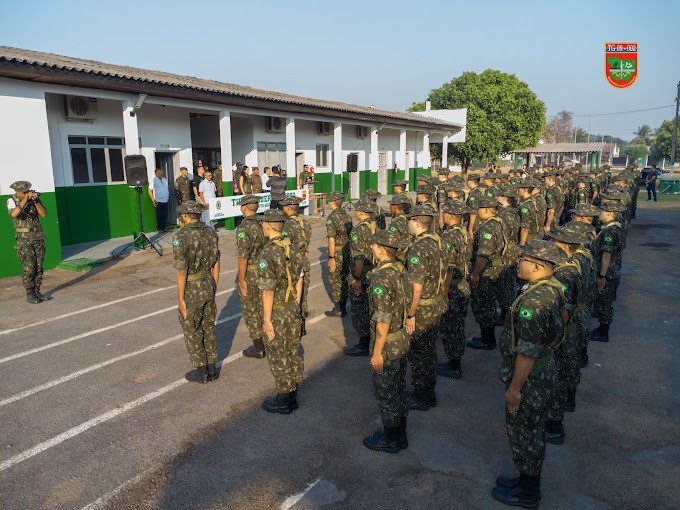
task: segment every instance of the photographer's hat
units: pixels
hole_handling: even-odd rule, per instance
[[[24,193],[29,191],[31,189],[32,185],[30,182],[26,181],[17,181],[10,185],[10,188],[14,189],[15,191],[22,192]]]

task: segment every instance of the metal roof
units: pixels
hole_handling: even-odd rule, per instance
[[[0,46],[0,76],[24,80],[88,87],[107,90],[140,93],[149,92],[154,95],[192,100],[210,101],[239,106],[276,109],[368,121],[383,122],[448,131],[457,130],[461,125],[407,112],[399,112],[339,102],[300,96],[239,85],[145,69],[111,64],[5,46]],[[176,94],[181,89],[181,95]]]
[[[583,142],[579,143],[549,143],[541,144],[535,147],[515,150],[513,153],[536,153],[540,154],[549,153],[573,153],[596,152],[602,151],[607,144],[606,142]]]

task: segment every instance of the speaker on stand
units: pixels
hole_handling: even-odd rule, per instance
[[[140,242],[143,250],[150,246],[155,250],[159,256],[163,256],[160,250],[144,231],[142,207],[142,187],[149,184],[145,157],[141,155],[129,155],[124,158],[124,164],[126,180],[129,187],[135,188],[137,203],[137,212],[140,230],[139,234],[113,257],[117,258],[130,247]]]
[[[346,167],[349,174],[358,172],[358,153],[350,153],[347,157],[347,162]],[[352,187],[351,182],[351,176],[350,174],[348,189],[348,200],[343,209],[353,210],[354,208],[352,196],[351,191]]]

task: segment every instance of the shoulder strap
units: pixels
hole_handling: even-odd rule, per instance
[[[590,250],[585,250],[580,248],[580,249],[575,250],[574,255],[579,254],[583,256],[589,263],[591,269],[595,269],[595,261]]]
[[[460,233],[464,240],[466,249],[465,252],[466,260],[469,260],[470,256],[468,242],[468,237],[467,230],[459,225],[456,225],[450,228]],[[469,266],[466,262],[463,266],[463,278],[467,278],[469,271]]]
[[[290,218],[296,221],[299,225],[301,229],[301,234],[305,242],[308,241],[307,238],[305,230],[304,222],[301,216],[297,215]]]
[[[554,272],[564,268],[571,267],[575,268],[578,272],[580,276],[581,274],[581,268],[579,263],[573,260],[569,260],[559,265],[554,268]]]
[[[290,250],[291,242],[289,238],[284,238],[282,239],[277,239],[270,241],[275,245],[283,249],[284,254],[285,258],[285,266],[287,281],[287,287],[285,297],[285,302],[288,302],[290,298],[295,298],[295,291],[294,287],[292,283],[292,276],[290,270],[289,262],[290,258]]]

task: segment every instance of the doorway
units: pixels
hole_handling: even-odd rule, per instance
[[[177,214],[176,212],[177,202],[174,185],[175,180],[177,152],[155,152],[155,168],[159,168],[163,171],[163,176],[167,179],[170,197],[168,203],[168,216],[166,220],[169,226],[177,223]]]
[[[296,170],[295,179],[296,184],[295,186],[297,189],[297,184],[298,178],[302,171],[305,163],[305,154],[301,152],[296,152],[295,155]]]
[[[378,191],[383,195],[388,195],[387,188],[387,152],[383,152],[379,152],[378,173]]]

